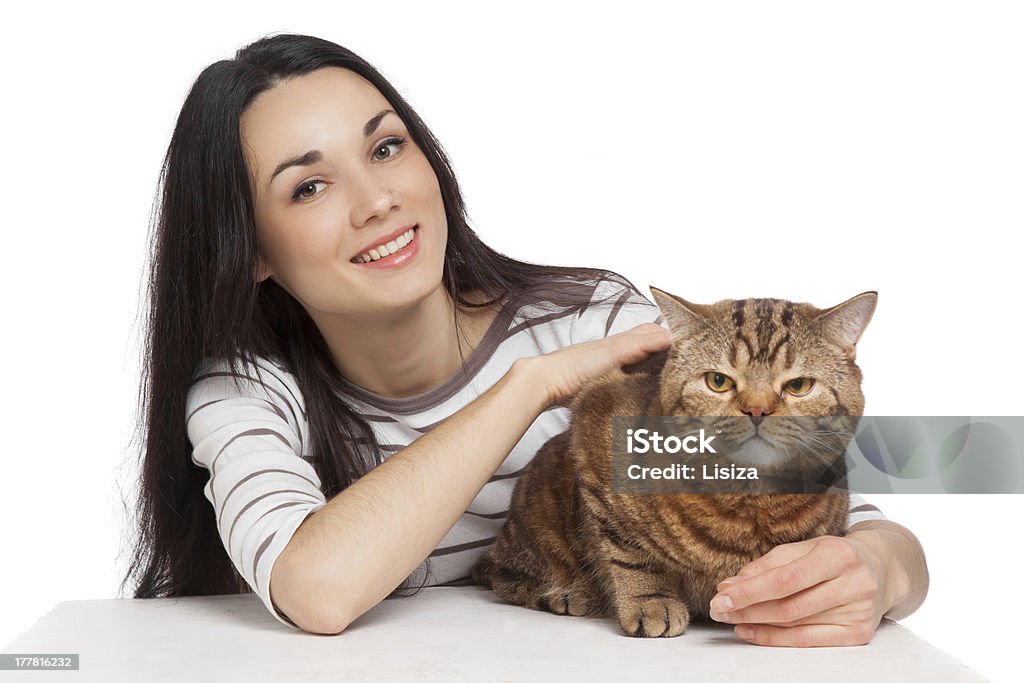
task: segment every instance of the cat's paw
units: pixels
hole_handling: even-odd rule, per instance
[[[688,625],[690,616],[686,605],[677,598],[659,597],[641,597],[620,601],[617,610],[620,627],[625,634],[634,637],[675,637],[684,633]]]
[[[570,589],[559,591],[542,596],[538,602],[541,608],[559,615],[580,616],[586,616],[595,613],[595,604],[592,598],[584,591]]]
[[[491,588],[497,597],[505,602],[526,607],[535,608],[541,598],[540,587],[537,582],[524,580],[510,580],[499,575],[491,576]]]

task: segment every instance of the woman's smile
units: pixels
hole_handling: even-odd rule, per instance
[[[374,270],[390,270],[399,268],[414,259],[419,252],[420,239],[419,235],[420,231],[418,225],[402,228],[384,237],[374,246],[363,251],[349,261],[364,268]]]

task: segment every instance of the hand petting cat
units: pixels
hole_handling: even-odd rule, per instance
[[[845,537],[822,536],[798,542],[779,545],[761,557],[745,565],[736,575],[719,582],[718,592],[711,601],[711,618],[721,622],[736,624],[735,634],[746,641],[760,645],[798,647],[842,646],[863,645],[871,640],[883,616],[899,618],[913,612],[922,602],[927,591],[928,578],[924,557],[916,538],[904,527],[888,521],[873,520],[853,525]]]

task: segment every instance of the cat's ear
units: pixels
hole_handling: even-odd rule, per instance
[[[703,306],[691,303],[681,298],[650,285],[651,292],[657,304],[668,322],[674,337],[689,337],[702,328],[708,325],[707,319],[700,312]]]
[[[821,313],[810,324],[817,326],[822,334],[840,345],[851,360],[855,359],[855,347],[872,316],[877,303],[877,292],[869,291],[858,295]]]

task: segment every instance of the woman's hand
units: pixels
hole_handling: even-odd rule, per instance
[[[645,323],[617,334],[601,339],[571,345],[541,356],[516,361],[532,371],[536,380],[542,384],[547,397],[547,405],[560,404],[576,394],[587,380],[600,376],[614,369],[641,361],[651,354],[667,349],[671,344],[671,335],[666,329],[654,323]]]
[[[722,622],[736,624],[735,635],[754,644],[799,647],[861,645],[870,641],[882,617],[895,605],[906,599],[909,587],[906,573],[888,550],[884,536],[865,530],[850,532],[846,537],[826,536],[778,546],[762,557],[746,565],[737,575],[719,583],[719,593],[711,600],[711,617]]]

